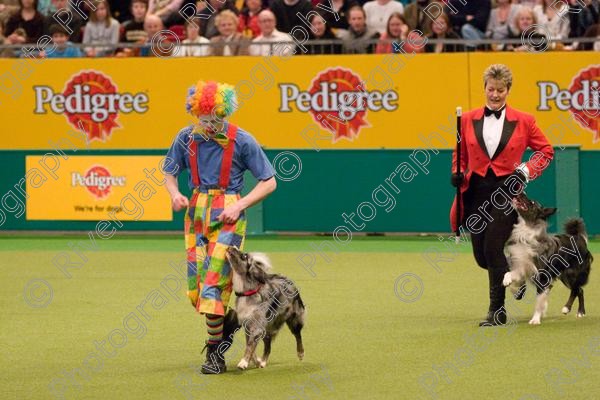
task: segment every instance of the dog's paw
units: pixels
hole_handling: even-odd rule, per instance
[[[540,316],[536,315],[535,314],[529,322],[530,325],[540,325],[541,323],[541,321]]]
[[[248,361],[245,359],[243,359],[238,363],[237,368],[243,370],[247,369],[248,365]]]
[[[304,352],[298,352],[297,354],[300,361],[302,361],[304,357]]]
[[[263,360],[260,357],[256,359],[256,366],[259,368],[265,368],[267,364],[267,362]]]
[[[510,286],[513,281],[511,272],[506,272],[503,279],[503,285],[506,287]]]
[[[571,310],[571,309],[565,306],[564,306],[561,311],[564,315],[567,315]]]
[[[586,315],[584,313],[580,312],[578,312],[576,316],[578,318],[582,318]]]

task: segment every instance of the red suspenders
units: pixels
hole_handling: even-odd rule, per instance
[[[219,187],[224,191],[226,190],[229,184],[230,175],[235,145],[234,139],[235,140],[237,133],[237,126],[229,123],[227,132],[228,142],[227,146],[224,148],[222,161],[219,180]],[[201,183],[200,177],[200,173],[197,160],[198,147],[197,142],[192,139],[190,146],[189,162],[190,166],[190,170],[192,177],[192,181],[195,188],[199,188]]]

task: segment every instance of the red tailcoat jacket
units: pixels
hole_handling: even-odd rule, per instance
[[[533,116],[519,111],[507,106],[500,142],[494,155],[490,159],[483,137],[484,107],[472,110],[463,114],[461,123],[462,137],[460,142],[461,150],[461,162],[460,171],[466,175],[460,189],[462,195],[469,187],[470,178],[474,172],[484,177],[490,167],[496,176],[504,176],[512,174],[521,163],[524,152],[528,147],[535,151],[526,163],[531,180],[537,178],[552,160],[554,153],[552,146],[537,125]],[[456,196],[455,196],[450,215],[451,226],[453,231],[457,229],[456,212]],[[452,173],[456,172],[456,148],[453,153],[452,166]],[[463,203],[461,200],[461,218],[464,218],[463,209]]]

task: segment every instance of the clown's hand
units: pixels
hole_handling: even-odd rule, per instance
[[[174,211],[179,211],[184,208],[186,208],[189,206],[189,202],[188,198],[184,196],[180,193],[177,193],[172,196],[172,206]]]
[[[238,202],[225,208],[221,214],[216,218],[220,221],[226,224],[230,224],[234,223],[238,220],[241,213],[242,209]]]

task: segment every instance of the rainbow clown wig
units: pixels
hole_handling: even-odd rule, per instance
[[[224,119],[229,117],[235,111],[237,103],[236,94],[234,87],[228,84],[220,83],[213,81],[200,81],[195,85],[189,88],[186,103],[186,111],[197,118],[218,119]]]

